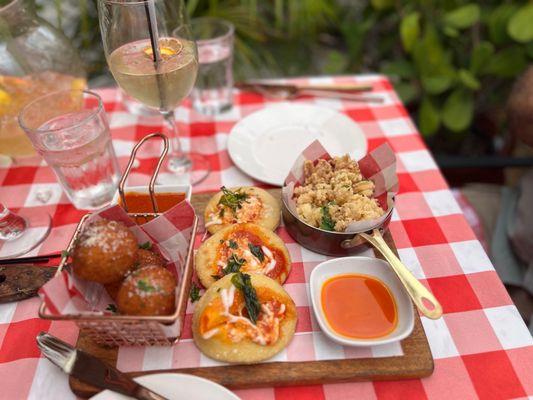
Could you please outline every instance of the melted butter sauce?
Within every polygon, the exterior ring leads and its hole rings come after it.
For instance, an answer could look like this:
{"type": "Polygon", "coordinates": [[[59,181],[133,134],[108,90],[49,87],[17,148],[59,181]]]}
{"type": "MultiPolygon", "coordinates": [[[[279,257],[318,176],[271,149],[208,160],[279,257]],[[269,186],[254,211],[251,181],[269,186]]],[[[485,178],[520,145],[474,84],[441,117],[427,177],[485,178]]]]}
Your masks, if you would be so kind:
{"type": "Polygon", "coordinates": [[[398,323],[398,316],[396,303],[388,287],[380,280],[366,275],[356,274],[342,274],[330,278],[323,283],[321,290],[321,303],[323,311],[330,328],[338,334],[349,338],[366,339],[382,337],[393,331],[398,323]]]}

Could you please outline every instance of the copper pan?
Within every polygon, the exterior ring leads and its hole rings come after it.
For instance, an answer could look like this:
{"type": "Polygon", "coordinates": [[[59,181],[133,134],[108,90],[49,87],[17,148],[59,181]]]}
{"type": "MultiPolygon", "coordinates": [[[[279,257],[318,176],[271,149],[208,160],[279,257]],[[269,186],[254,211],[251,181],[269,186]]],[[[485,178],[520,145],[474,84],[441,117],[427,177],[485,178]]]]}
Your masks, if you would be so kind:
{"type": "Polygon", "coordinates": [[[432,319],[439,319],[442,314],[442,308],[440,304],[430,291],[420,283],[390,248],[383,238],[382,234],[388,228],[394,207],[389,207],[388,214],[383,221],[367,230],[359,232],[333,232],[314,227],[302,221],[292,212],[282,196],[282,215],[286,230],[302,246],[314,252],[331,256],[346,256],[359,253],[370,245],[380,252],[395,272],[415,304],[422,314],[432,319]]]}

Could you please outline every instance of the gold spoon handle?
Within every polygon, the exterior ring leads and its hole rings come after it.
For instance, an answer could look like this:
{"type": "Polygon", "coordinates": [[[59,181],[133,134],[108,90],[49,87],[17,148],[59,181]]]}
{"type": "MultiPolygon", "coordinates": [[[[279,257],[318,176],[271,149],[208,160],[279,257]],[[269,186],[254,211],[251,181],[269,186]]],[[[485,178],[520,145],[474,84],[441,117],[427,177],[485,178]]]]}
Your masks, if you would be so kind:
{"type": "Polygon", "coordinates": [[[371,235],[364,233],[358,234],[361,236],[375,247],[385,258],[389,263],[406,289],[413,301],[422,314],[432,319],[439,319],[442,315],[442,307],[435,297],[426,287],[422,285],[399,259],[385,242],[378,229],[374,229],[371,235]]]}

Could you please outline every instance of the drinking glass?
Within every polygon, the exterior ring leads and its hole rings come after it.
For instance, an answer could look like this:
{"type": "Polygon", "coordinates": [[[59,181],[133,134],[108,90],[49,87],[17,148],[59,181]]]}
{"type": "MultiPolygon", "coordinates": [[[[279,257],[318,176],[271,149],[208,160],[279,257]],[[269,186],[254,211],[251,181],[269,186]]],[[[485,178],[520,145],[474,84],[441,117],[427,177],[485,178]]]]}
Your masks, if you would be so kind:
{"type": "MultiPolygon", "coordinates": [[[[195,110],[206,115],[214,115],[231,109],[233,102],[232,94],[233,82],[233,72],[234,26],[230,23],[222,19],[209,17],[204,17],[191,20],[191,29],[198,48],[199,60],[199,71],[195,86],[192,92],[192,103],[195,110]]],[[[178,37],[181,33],[181,27],[177,32],[178,37]]]]}
{"type": "Polygon", "coordinates": [[[79,90],[66,90],[49,94],[36,99],[24,107],[19,116],[19,122],[35,148],[52,168],[69,200],[79,209],[97,209],[111,202],[116,191],[119,179],[119,169],[112,143],[107,120],[101,99],[96,93],[79,90]]]}
{"type": "Polygon", "coordinates": [[[11,211],[0,202],[0,259],[17,257],[30,251],[42,242],[48,235],[50,228],[50,216],[46,213],[29,213],[22,209],[17,215],[11,211]]]}
{"type": "Polygon", "coordinates": [[[98,0],[100,26],[107,62],[112,73],[119,86],[128,94],[145,105],[158,110],[164,118],[166,127],[170,134],[171,149],[166,167],[183,181],[188,180],[193,184],[206,178],[210,170],[209,162],[204,156],[197,154],[185,154],[180,144],[174,117],[174,110],[178,105],[191,91],[195,81],[198,69],[198,61],[196,45],[189,30],[183,0],[98,0]],[[181,35],[177,38],[172,32],[178,27],[182,27],[181,35]]]}
{"type": "Polygon", "coordinates": [[[24,105],[36,97],[54,91],[75,88],[83,89],[86,85],[84,68],[77,51],[64,34],[36,14],[35,0],[0,0],[0,156],[15,162],[20,158],[36,155],[31,143],[19,126],[17,117],[24,105]]]}
{"type": "Polygon", "coordinates": [[[155,109],[147,107],[142,103],[138,101],[134,98],[130,96],[121,89],[120,90],[120,100],[124,105],[129,113],[134,115],[152,117],[160,115],[159,111],[155,109]]]}

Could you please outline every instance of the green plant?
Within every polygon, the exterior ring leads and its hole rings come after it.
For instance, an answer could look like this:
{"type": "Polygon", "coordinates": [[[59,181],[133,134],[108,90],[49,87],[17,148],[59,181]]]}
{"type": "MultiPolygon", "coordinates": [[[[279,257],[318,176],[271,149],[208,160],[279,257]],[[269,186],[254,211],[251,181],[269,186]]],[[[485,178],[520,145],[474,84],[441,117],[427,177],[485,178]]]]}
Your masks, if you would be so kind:
{"type": "Polygon", "coordinates": [[[394,50],[382,48],[391,55],[380,58],[380,70],[396,78],[395,85],[403,100],[408,104],[415,103],[418,107],[418,123],[423,135],[431,136],[444,128],[460,139],[470,128],[476,111],[503,104],[512,80],[523,71],[533,57],[533,3],[513,1],[486,1],[482,4],[459,1],[419,1],[405,2],[372,1],[369,6],[374,17],[382,21],[388,16],[393,23],[395,37],[394,50]]]}
{"type": "MultiPolygon", "coordinates": [[[[476,113],[503,106],[512,81],[533,60],[533,2],[524,0],[486,0],[477,3],[466,0],[215,0],[187,0],[187,10],[192,17],[211,16],[227,19],[236,26],[236,47],[234,67],[236,78],[358,73],[367,71],[384,73],[392,77],[396,90],[417,118],[420,129],[428,139],[438,133],[459,142],[470,131],[476,113]]],[[[91,77],[99,76],[106,69],[100,40],[94,0],[80,0],[79,5],[80,19],[76,21],[71,36],[87,62],[91,77]]],[[[61,11],[71,0],[54,0],[55,7],[61,11]]],[[[57,23],[65,25],[66,21],[58,14],[57,23]]]]}
{"type": "Polygon", "coordinates": [[[187,10],[190,16],[195,17],[206,16],[223,18],[234,24],[236,29],[235,50],[235,72],[238,79],[243,79],[249,77],[291,75],[299,74],[303,71],[301,60],[308,56],[313,43],[321,33],[330,29],[332,20],[335,18],[336,4],[335,0],[272,0],[268,1],[246,0],[190,0],[187,4],[187,10]]]}

